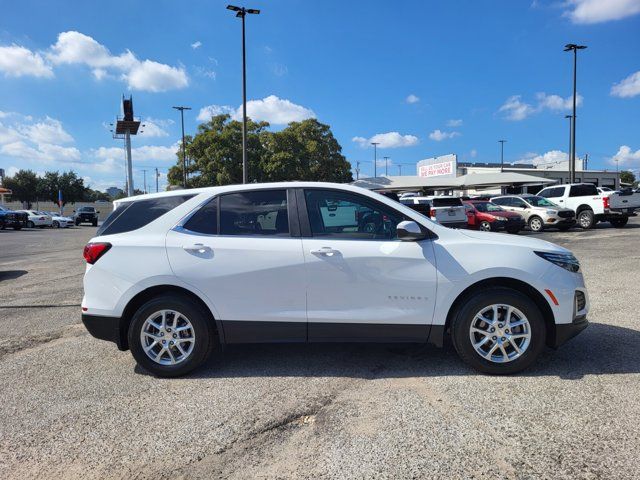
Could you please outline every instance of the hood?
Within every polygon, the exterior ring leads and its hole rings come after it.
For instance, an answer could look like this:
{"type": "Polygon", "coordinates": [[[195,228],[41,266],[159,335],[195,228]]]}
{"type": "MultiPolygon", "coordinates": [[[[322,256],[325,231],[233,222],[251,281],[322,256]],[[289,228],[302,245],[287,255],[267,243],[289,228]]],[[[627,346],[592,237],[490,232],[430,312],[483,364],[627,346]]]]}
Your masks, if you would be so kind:
{"type": "Polygon", "coordinates": [[[514,235],[500,233],[469,230],[458,230],[459,233],[480,242],[501,245],[519,246],[533,250],[552,252],[570,252],[566,249],[553,243],[528,236],[514,235]]]}

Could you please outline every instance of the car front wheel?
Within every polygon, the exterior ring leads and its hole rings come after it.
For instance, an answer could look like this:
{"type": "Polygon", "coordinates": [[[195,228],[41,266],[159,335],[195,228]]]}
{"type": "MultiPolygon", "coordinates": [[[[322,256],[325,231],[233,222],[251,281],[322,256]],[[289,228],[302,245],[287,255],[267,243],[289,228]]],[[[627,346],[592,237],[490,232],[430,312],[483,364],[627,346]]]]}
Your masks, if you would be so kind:
{"type": "Polygon", "coordinates": [[[540,311],[532,299],[520,292],[509,288],[494,287],[477,292],[467,299],[454,315],[451,327],[452,340],[455,348],[462,360],[480,372],[491,374],[511,374],[526,369],[534,362],[544,347],[546,334],[544,320],[540,311]]]}
{"type": "Polygon", "coordinates": [[[492,230],[491,223],[488,221],[481,221],[479,225],[479,229],[482,231],[490,231],[492,230]]]}
{"type": "Polygon", "coordinates": [[[161,377],[175,377],[184,375],[197,368],[206,361],[214,347],[215,333],[210,315],[190,299],[181,295],[170,294],[154,298],[142,305],[134,315],[128,333],[128,340],[131,351],[138,364],[151,373],[161,377]]]}

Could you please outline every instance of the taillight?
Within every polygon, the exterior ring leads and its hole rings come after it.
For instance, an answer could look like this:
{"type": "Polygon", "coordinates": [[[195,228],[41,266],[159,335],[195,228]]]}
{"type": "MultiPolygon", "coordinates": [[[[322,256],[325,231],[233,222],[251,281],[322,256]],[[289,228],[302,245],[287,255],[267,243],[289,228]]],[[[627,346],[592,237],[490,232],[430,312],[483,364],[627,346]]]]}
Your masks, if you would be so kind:
{"type": "Polygon", "coordinates": [[[113,246],[109,243],[103,242],[97,242],[95,243],[89,243],[85,246],[83,251],[83,255],[87,263],[92,264],[96,262],[113,246]]]}
{"type": "Polygon", "coordinates": [[[602,198],[603,202],[603,205],[605,209],[609,209],[610,207],[610,200],[608,196],[606,196],[602,198]]]}

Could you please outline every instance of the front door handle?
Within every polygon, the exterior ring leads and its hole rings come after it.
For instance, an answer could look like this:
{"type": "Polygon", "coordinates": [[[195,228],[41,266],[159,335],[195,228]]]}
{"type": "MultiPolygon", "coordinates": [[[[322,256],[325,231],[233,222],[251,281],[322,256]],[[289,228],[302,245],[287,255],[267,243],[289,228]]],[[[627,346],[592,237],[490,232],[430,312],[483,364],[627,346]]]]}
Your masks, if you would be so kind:
{"type": "Polygon", "coordinates": [[[311,254],[324,256],[331,257],[335,255],[340,253],[340,251],[338,250],[333,249],[330,247],[321,247],[323,248],[312,250],[310,252],[311,254]]]}
{"type": "Polygon", "coordinates": [[[182,246],[184,250],[190,253],[204,254],[212,252],[211,248],[201,243],[194,243],[196,244],[182,246]]]}

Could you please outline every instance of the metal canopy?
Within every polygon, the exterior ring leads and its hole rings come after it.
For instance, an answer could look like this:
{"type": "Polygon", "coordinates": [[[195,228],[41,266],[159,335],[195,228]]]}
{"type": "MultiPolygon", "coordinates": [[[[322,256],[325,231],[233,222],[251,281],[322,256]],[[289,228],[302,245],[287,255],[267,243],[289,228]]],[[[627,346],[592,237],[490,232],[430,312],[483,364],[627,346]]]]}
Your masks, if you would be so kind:
{"type": "Polygon", "coordinates": [[[400,176],[376,177],[365,178],[352,182],[353,185],[372,190],[401,191],[408,191],[426,188],[433,189],[451,189],[484,188],[506,186],[523,186],[556,183],[558,180],[512,172],[491,172],[489,173],[473,173],[458,177],[434,177],[400,176]]]}

